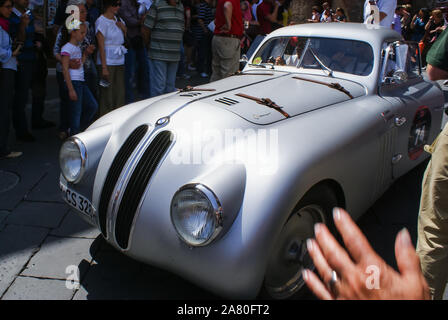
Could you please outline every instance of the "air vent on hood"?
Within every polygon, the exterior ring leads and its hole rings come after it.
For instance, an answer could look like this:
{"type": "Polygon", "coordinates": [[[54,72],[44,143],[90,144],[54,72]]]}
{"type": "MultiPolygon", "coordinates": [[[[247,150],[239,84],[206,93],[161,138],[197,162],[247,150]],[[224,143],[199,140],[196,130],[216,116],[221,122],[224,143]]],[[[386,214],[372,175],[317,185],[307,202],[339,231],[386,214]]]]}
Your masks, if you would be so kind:
{"type": "Polygon", "coordinates": [[[188,93],[180,94],[180,96],[185,97],[195,97],[200,95],[203,93],[197,92],[190,92],[188,93]]]}
{"type": "Polygon", "coordinates": [[[215,99],[216,102],[222,103],[229,106],[234,105],[238,103],[239,103],[239,101],[232,99],[231,99],[227,97],[221,97],[223,98],[215,99]]]}

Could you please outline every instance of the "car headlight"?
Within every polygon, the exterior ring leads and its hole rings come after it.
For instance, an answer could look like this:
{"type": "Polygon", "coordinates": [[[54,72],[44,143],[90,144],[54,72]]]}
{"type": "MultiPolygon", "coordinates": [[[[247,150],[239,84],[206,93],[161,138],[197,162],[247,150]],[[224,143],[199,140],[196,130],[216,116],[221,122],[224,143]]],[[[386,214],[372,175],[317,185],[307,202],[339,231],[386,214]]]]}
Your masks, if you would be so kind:
{"type": "Polygon", "coordinates": [[[61,171],[66,180],[71,183],[75,183],[79,182],[83,175],[85,170],[85,166],[87,158],[86,149],[84,145],[79,138],[74,137],[70,138],[64,142],[60,150],[59,159],[61,171]]]}
{"type": "Polygon", "coordinates": [[[177,191],[172,200],[171,205],[171,220],[178,234],[188,245],[195,246],[204,246],[213,241],[222,229],[222,208],[215,194],[208,188],[200,184],[191,184],[183,187],[177,191]]]}

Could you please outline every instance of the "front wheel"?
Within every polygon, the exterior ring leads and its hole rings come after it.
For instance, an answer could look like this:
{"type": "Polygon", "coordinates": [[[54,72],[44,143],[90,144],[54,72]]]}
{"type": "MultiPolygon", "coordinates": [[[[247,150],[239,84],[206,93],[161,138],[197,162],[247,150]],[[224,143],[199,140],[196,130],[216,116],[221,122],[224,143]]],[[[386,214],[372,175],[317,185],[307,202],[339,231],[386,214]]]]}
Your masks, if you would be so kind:
{"type": "Polygon", "coordinates": [[[337,199],[331,189],[324,185],[315,188],[308,192],[295,208],[285,224],[279,236],[276,241],[268,262],[264,283],[262,291],[262,296],[274,299],[286,299],[302,296],[307,289],[304,281],[302,277],[302,270],[307,269],[314,270],[314,265],[311,258],[308,253],[306,245],[306,240],[314,237],[314,225],[317,223],[324,223],[333,230],[331,215],[333,208],[337,206],[337,199]]]}

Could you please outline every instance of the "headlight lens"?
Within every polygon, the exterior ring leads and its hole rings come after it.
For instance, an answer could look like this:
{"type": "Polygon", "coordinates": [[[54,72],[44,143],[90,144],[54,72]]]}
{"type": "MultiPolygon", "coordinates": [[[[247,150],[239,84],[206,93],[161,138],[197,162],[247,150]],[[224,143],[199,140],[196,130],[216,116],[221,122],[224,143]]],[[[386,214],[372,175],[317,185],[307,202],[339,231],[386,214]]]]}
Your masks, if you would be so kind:
{"type": "Polygon", "coordinates": [[[79,139],[74,138],[68,140],[64,142],[61,148],[59,158],[60,166],[62,173],[67,181],[72,183],[76,183],[81,179],[84,172],[85,163],[86,159],[85,147],[79,139]]]}
{"type": "Polygon", "coordinates": [[[180,189],[174,196],[171,205],[171,216],[172,222],[177,232],[183,241],[192,246],[203,246],[209,244],[218,235],[222,228],[222,208],[217,198],[210,189],[202,185],[199,184],[195,185],[187,185],[180,189]]]}

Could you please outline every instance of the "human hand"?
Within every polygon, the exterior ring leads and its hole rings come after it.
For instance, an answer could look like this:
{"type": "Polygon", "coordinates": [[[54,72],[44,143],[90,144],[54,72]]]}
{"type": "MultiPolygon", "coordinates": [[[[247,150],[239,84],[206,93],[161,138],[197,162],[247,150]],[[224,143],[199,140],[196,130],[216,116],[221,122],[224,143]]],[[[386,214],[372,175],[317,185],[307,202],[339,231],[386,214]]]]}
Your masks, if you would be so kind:
{"type": "Polygon", "coordinates": [[[23,14],[20,19],[20,24],[21,26],[26,28],[29,24],[30,22],[30,18],[27,14],[23,14]]]}
{"type": "Polygon", "coordinates": [[[316,240],[308,240],[307,248],[317,270],[324,282],[319,279],[315,273],[309,270],[304,270],[303,277],[308,286],[319,299],[374,299],[429,299],[429,289],[421,271],[419,259],[412,244],[408,231],[404,229],[397,235],[395,243],[395,252],[399,273],[385,263],[383,259],[376,254],[363,234],[347,213],[341,209],[335,209],[333,213],[335,225],[342,237],[348,253],[344,250],[331,234],[325,225],[319,223],[315,227],[315,234],[316,240]]]}
{"type": "Polygon", "coordinates": [[[89,55],[93,54],[96,48],[94,45],[90,45],[86,48],[86,52],[88,56],[89,55]]]}
{"type": "Polygon", "coordinates": [[[122,31],[124,33],[126,32],[126,28],[122,21],[117,21],[116,23],[117,27],[119,27],[122,31]]]}
{"type": "Polygon", "coordinates": [[[108,81],[109,81],[109,72],[107,66],[103,66],[102,69],[102,78],[108,81]]]}
{"type": "Polygon", "coordinates": [[[285,61],[282,57],[278,56],[275,60],[274,64],[277,65],[284,66],[286,64],[285,61]]]}
{"type": "Polygon", "coordinates": [[[69,69],[71,69],[75,70],[80,68],[81,67],[81,63],[80,59],[70,59],[69,62],[69,69]]]}
{"type": "Polygon", "coordinates": [[[77,95],[75,90],[71,89],[73,90],[69,90],[69,97],[71,101],[77,101],[78,99],[77,95]]]}
{"type": "Polygon", "coordinates": [[[14,51],[13,50],[12,56],[16,57],[17,56],[21,53],[22,46],[20,43],[14,51]]]}
{"type": "Polygon", "coordinates": [[[220,28],[220,32],[222,33],[226,33],[230,32],[231,26],[228,25],[228,23],[226,23],[220,28]]]}

